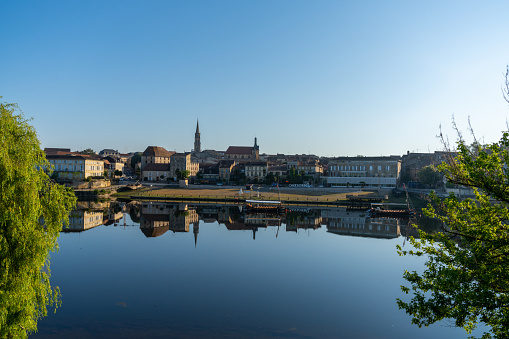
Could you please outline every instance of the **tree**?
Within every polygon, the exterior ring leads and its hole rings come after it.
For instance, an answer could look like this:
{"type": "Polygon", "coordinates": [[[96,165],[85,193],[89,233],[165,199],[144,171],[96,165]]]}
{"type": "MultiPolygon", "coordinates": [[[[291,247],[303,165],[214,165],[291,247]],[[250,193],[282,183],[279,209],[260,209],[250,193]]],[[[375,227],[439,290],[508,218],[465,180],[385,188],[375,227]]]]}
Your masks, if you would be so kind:
{"type": "Polygon", "coordinates": [[[190,175],[190,171],[188,170],[182,170],[181,172],[180,170],[178,174],[179,178],[180,179],[187,179],[190,175]]]}
{"type": "Polygon", "coordinates": [[[59,298],[59,289],[51,287],[49,280],[50,274],[48,253],[56,247],[58,235],[63,225],[68,223],[68,213],[74,206],[76,200],[73,191],[55,183],[44,171],[50,169],[50,165],[40,147],[35,130],[23,116],[16,104],[0,103],[0,139],[2,143],[0,150],[0,320],[0,337],[27,337],[27,332],[36,331],[38,318],[47,315],[47,306],[58,306],[59,298]]]}
{"type": "Polygon", "coordinates": [[[486,324],[490,329],[482,338],[507,338],[509,331],[509,170],[509,133],[504,132],[500,141],[483,147],[467,145],[461,137],[457,144],[457,157],[451,151],[449,159],[437,167],[450,183],[474,188],[475,198],[460,200],[453,194],[442,200],[435,195],[431,195],[432,202],[424,212],[428,216],[439,219],[442,224],[441,231],[431,235],[419,230],[420,240],[412,238],[409,240],[416,250],[404,251],[398,246],[399,255],[427,256],[426,268],[422,274],[405,271],[404,277],[412,287],[401,286],[405,293],[414,292],[411,301],[398,300],[398,305],[413,317],[412,322],[420,326],[426,326],[444,319],[451,319],[457,327],[462,327],[469,333],[480,323],[486,324]]]}
{"type": "Polygon", "coordinates": [[[131,157],[130,162],[130,168],[134,170],[136,169],[136,165],[137,163],[141,163],[141,157],[142,153],[138,152],[131,157]]]}
{"type": "Polygon", "coordinates": [[[93,149],[89,148],[88,148],[84,150],[79,152],[80,154],[93,155],[97,155],[95,151],[93,149]]]}
{"type": "Polygon", "coordinates": [[[122,171],[120,170],[115,170],[114,173],[115,176],[122,176],[122,171]]]}
{"type": "Polygon", "coordinates": [[[430,165],[422,168],[417,174],[418,179],[420,183],[427,187],[431,187],[432,188],[437,186],[441,179],[441,177],[440,173],[436,167],[432,165],[430,165]]]}

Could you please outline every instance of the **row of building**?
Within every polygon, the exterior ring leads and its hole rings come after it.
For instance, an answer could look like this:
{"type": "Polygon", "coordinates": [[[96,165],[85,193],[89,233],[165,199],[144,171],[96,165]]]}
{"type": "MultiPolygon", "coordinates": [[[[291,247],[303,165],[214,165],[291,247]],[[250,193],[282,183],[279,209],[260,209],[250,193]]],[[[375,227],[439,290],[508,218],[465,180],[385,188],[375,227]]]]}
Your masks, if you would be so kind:
{"type": "Polygon", "coordinates": [[[181,153],[169,151],[160,146],[148,146],[142,154],[134,169],[132,168],[130,158],[140,153],[135,152],[124,154],[112,149],[105,149],[97,154],[85,154],[60,148],[45,148],[47,158],[54,168],[54,172],[57,177],[64,180],[81,180],[91,177],[100,177],[107,173],[124,173],[128,170],[133,174],[137,172],[140,180],[152,182],[165,182],[176,179],[180,176],[186,176],[196,183],[223,183],[256,182],[273,181],[282,184],[300,181],[307,184],[334,187],[373,187],[394,188],[403,182],[417,181],[418,171],[427,165],[436,165],[447,159],[447,152],[421,153],[409,153],[403,156],[349,157],[320,157],[313,155],[260,154],[259,145],[255,137],[253,146],[229,146],[226,151],[201,150],[201,146],[199,126],[197,121],[193,151],[181,153]]]}

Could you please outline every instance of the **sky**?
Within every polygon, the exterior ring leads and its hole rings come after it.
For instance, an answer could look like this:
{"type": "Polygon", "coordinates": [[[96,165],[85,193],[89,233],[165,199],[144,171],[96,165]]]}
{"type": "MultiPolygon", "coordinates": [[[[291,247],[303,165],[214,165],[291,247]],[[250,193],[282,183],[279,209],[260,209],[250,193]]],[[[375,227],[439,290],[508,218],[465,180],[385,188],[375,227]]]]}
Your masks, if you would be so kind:
{"type": "Polygon", "coordinates": [[[142,151],[148,146],[161,146],[171,151],[190,151],[193,147],[197,118],[200,125],[202,149],[226,150],[230,146],[251,146],[257,136],[260,153],[313,154],[321,156],[357,156],[403,155],[407,152],[431,152],[444,149],[437,135],[441,132],[454,144],[456,134],[452,127],[452,117],[467,138],[469,118],[477,138],[485,142],[496,142],[506,128],[509,106],[501,93],[509,57],[509,19],[509,1],[304,1],[298,0],[234,1],[64,1],[3,1],[0,5],[2,16],[0,23],[0,101],[18,104],[37,131],[42,147],[60,147],[74,150],[111,148],[123,152],[142,151]]]}

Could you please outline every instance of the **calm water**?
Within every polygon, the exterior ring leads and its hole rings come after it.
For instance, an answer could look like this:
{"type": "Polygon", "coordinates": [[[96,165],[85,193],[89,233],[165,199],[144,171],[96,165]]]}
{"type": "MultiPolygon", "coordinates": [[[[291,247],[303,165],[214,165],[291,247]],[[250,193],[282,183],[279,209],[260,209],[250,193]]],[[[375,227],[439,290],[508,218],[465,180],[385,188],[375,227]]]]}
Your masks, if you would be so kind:
{"type": "MultiPolygon", "coordinates": [[[[117,213],[116,225],[94,227],[82,232],[62,233],[59,239],[60,250],[51,257],[52,285],[61,287],[62,307],[39,321],[39,332],[30,338],[191,338],[195,337],[242,338],[272,337],[313,338],[467,338],[463,330],[449,327],[447,323],[420,329],[410,323],[410,318],[396,307],[396,297],[403,297],[400,287],[404,269],[422,271],[423,262],[415,258],[398,257],[395,246],[404,242],[405,224],[396,220],[368,220],[362,212],[348,212],[343,209],[317,210],[303,210],[282,220],[265,215],[243,216],[236,207],[230,209],[214,206],[189,207],[188,212],[180,211],[178,206],[146,203],[123,207],[128,213],[117,213]]],[[[74,215],[74,228],[94,226],[102,223],[103,213],[88,209],[74,215]]]]}

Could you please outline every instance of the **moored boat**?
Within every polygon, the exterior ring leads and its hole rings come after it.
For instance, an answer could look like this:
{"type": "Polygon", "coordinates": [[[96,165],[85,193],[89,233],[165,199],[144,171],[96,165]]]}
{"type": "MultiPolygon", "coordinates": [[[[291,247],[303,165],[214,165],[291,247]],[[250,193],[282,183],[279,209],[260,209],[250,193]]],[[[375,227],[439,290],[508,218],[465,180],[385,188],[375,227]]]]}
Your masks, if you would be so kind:
{"type": "Polygon", "coordinates": [[[251,200],[246,200],[246,204],[244,205],[244,209],[246,213],[266,213],[283,214],[289,212],[289,209],[282,205],[281,201],[273,201],[251,200]]]}

